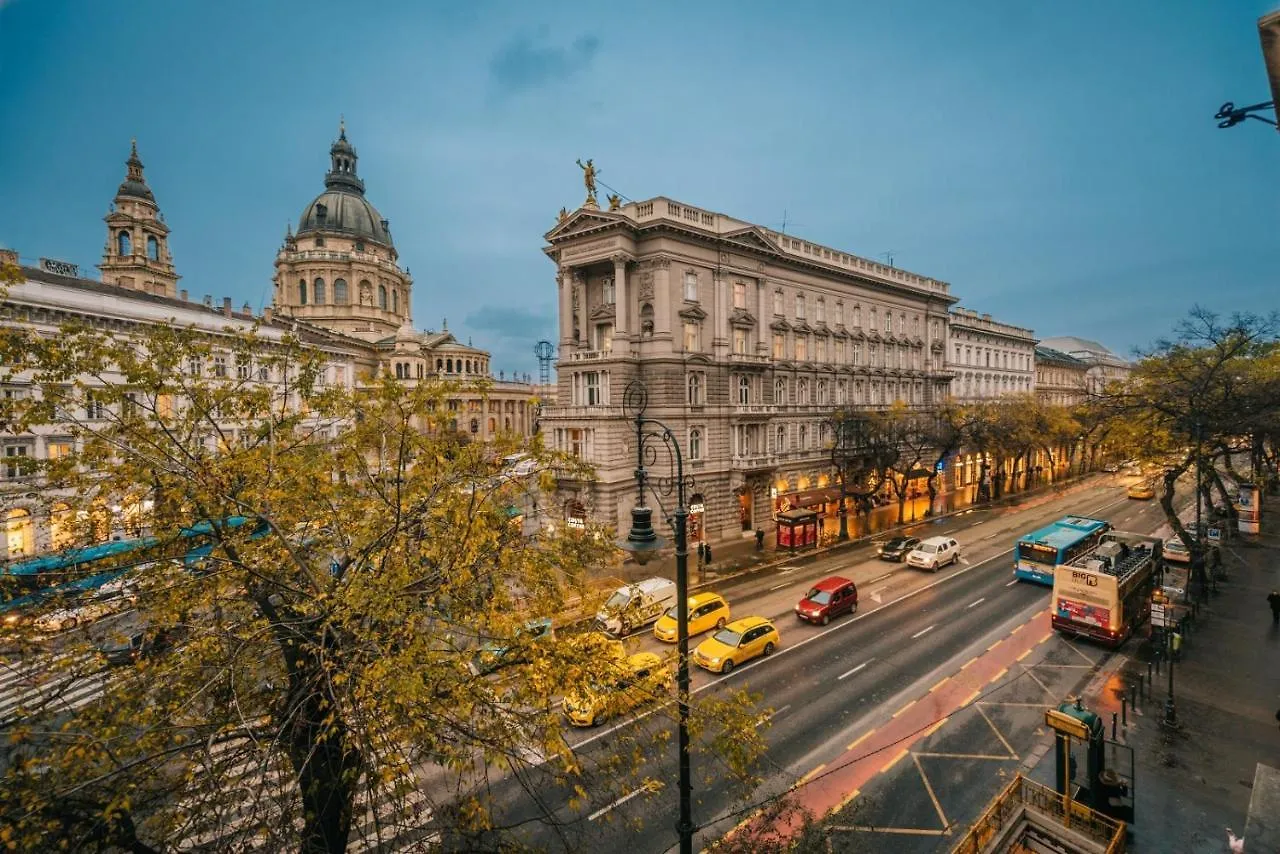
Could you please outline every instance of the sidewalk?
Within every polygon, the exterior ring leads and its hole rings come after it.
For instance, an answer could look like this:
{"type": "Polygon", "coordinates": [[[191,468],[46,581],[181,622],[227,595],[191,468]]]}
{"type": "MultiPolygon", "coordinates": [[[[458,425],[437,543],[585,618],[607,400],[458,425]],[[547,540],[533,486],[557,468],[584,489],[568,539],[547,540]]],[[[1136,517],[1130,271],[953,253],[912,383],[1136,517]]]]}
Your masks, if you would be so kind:
{"type": "MultiPolygon", "coordinates": [[[[712,564],[700,572],[695,544],[691,543],[688,561],[691,586],[723,579],[746,572],[802,561],[861,544],[894,532],[908,531],[966,511],[985,510],[1025,509],[1086,487],[1106,482],[1113,475],[1101,473],[1091,474],[1024,492],[1008,494],[996,501],[978,504],[965,504],[961,508],[898,525],[898,506],[893,504],[875,508],[868,516],[848,517],[850,538],[847,542],[796,550],[794,554],[788,548],[776,549],[772,531],[767,535],[764,549],[757,552],[753,533],[739,541],[729,540],[712,543],[712,564]]],[[[675,578],[674,554],[667,554],[642,566],[629,558],[609,570],[609,574],[631,581],[654,576],[675,578]]],[[[911,519],[911,507],[908,503],[906,519],[911,519]]],[[[920,507],[927,505],[927,500],[919,500],[920,507]]]]}
{"type": "MultiPolygon", "coordinates": [[[[1113,713],[1124,717],[1123,700],[1132,696],[1137,702],[1127,710],[1128,726],[1118,726],[1116,740],[1133,748],[1135,773],[1132,851],[1166,854],[1213,854],[1227,851],[1227,827],[1244,836],[1257,764],[1280,767],[1280,735],[1275,716],[1280,703],[1280,627],[1273,626],[1266,595],[1280,586],[1280,536],[1273,534],[1226,544],[1222,552],[1229,579],[1221,582],[1185,637],[1180,661],[1174,664],[1174,694],[1177,724],[1171,728],[1162,723],[1169,684],[1167,661],[1147,682],[1150,644],[1133,641],[1103,669],[1084,691],[1084,706],[1102,716],[1109,737],[1113,713]]],[[[1029,774],[1033,780],[1053,787],[1054,761],[1051,749],[1029,774]]],[[[1245,838],[1246,854],[1263,854],[1264,847],[1252,847],[1245,838]]]]}

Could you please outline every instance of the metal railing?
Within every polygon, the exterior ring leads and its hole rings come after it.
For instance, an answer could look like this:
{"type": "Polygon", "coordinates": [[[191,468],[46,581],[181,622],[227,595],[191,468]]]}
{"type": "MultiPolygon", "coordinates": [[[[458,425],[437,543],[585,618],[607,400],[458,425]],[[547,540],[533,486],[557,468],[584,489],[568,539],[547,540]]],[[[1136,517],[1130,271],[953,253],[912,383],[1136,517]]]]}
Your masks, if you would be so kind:
{"type": "Polygon", "coordinates": [[[1125,824],[1098,813],[1083,804],[1066,799],[1055,791],[1018,775],[1004,789],[952,850],[952,854],[981,854],[1006,831],[1025,821],[1025,814],[1029,810],[1051,819],[1063,827],[1096,843],[1098,854],[1125,854],[1127,837],[1125,824]]]}

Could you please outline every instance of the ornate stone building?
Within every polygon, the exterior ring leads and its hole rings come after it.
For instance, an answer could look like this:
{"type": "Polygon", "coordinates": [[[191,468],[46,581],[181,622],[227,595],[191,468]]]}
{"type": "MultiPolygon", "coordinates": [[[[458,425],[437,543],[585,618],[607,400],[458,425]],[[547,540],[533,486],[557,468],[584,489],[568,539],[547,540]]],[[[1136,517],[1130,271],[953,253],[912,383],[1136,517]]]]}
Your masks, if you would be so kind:
{"type": "Polygon", "coordinates": [[[1010,394],[1034,392],[1036,379],[1034,359],[1036,340],[1031,330],[996,321],[989,315],[957,307],[950,314],[951,341],[947,351],[947,366],[955,377],[951,384],[951,396],[962,403],[995,398],[1010,394]]]}
{"type": "Polygon", "coordinates": [[[1079,359],[1050,347],[1039,345],[1035,351],[1036,379],[1036,391],[1041,400],[1052,405],[1071,406],[1083,401],[1087,391],[1089,365],[1079,359]]]}
{"type": "Polygon", "coordinates": [[[1132,366],[1100,343],[1072,336],[1045,338],[1042,344],[1072,356],[1087,365],[1085,393],[1092,395],[1100,394],[1110,384],[1126,380],[1131,372],[1132,366]]]}
{"type": "MultiPolygon", "coordinates": [[[[439,331],[419,331],[411,323],[412,278],[400,267],[388,223],[366,199],[356,171],[356,154],[342,128],[330,151],[331,167],[325,179],[325,191],[308,205],[277,256],[275,305],[256,316],[248,304],[235,311],[229,298],[190,300],[186,290],[176,291],[177,278],[168,243],[169,233],[134,146],[126,165],[127,173],[106,219],[107,233],[99,281],[81,276],[77,265],[48,259],[24,260],[11,250],[0,250],[0,260],[19,265],[25,281],[11,287],[3,304],[10,322],[27,323],[54,335],[60,323],[77,320],[127,334],[152,324],[171,324],[203,330],[215,339],[228,327],[247,330],[256,324],[266,347],[289,332],[329,356],[326,382],[352,387],[384,372],[410,384],[453,379],[462,389],[448,399],[454,429],[480,441],[508,432],[530,436],[537,428],[535,385],[491,377],[488,352],[457,341],[445,326],[439,331]]],[[[41,431],[3,437],[0,467],[0,560],[40,553],[66,542],[65,525],[75,523],[27,472],[20,458],[49,459],[67,451],[71,437],[41,431]]],[[[134,535],[144,523],[145,508],[103,506],[104,519],[95,522],[104,537],[134,535]]],[[[216,354],[207,369],[215,377],[246,370],[239,378],[272,383],[274,379],[216,354]]],[[[23,396],[32,390],[16,382],[1,390],[6,396],[23,396]]]]}
{"type": "Polygon", "coordinates": [[[624,389],[633,378],[646,383],[650,413],[675,430],[685,455],[685,471],[694,477],[691,524],[694,537],[752,536],[758,525],[772,532],[776,511],[798,507],[833,508],[839,492],[830,479],[827,418],[839,406],[882,406],[897,401],[923,408],[946,396],[950,377],[944,366],[949,307],[956,301],[945,283],[663,197],[597,209],[591,172],[587,204],[573,213],[563,212],[543,251],[557,264],[560,337],[557,404],[542,414],[547,440],[597,466],[594,483],[561,483],[562,510],[567,521],[586,516],[626,529],[634,496],[635,439],[622,407],[624,389]]]}

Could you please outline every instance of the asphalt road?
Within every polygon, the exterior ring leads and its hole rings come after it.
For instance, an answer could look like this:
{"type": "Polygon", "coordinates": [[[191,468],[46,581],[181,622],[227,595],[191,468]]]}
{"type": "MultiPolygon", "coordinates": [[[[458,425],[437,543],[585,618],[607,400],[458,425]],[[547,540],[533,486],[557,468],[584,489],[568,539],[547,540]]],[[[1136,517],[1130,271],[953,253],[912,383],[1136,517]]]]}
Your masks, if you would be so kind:
{"type": "MultiPolygon", "coordinates": [[[[1122,481],[1089,486],[1063,496],[1044,497],[1020,508],[975,512],[917,527],[917,535],[950,534],[962,544],[963,563],[933,575],[873,559],[869,547],[720,586],[736,616],[757,614],[777,620],[783,643],[774,656],[739,667],[727,677],[695,670],[693,689],[697,694],[743,689],[763,694],[762,708],[771,713],[765,781],[746,803],[737,800],[708,757],[694,756],[696,844],[706,846],[738,824],[761,798],[787,789],[817,768],[846,754],[860,734],[878,726],[973,657],[1048,606],[1048,589],[1013,580],[1011,550],[1016,536],[1069,513],[1108,518],[1119,528],[1153,531],[1162,519],[1156,503],[1126,500],[1122,481]],[[859,613],[821,628],[798,623],[793,614],[794,604],[813,581],[836,572],[856,580],[860,589],[859,613]]],[[[544,765],[491,783],[486,796],[498,826],[517,826],[527,843],[541,850],[625,850],[637,854],[666,851],[674,846],[677,806],[674,734],[669,742],[645,755],[645,773],[666,783],[655,793],[604,786],[577,799],[544,765]],[[539,819],[545,810],[555,815],[555,825],[539,819]]],[[[634,746],[637,727],[671,727],[671,709],[658,709],[631,721],[607,724],[570,742],[589,759],[634,746]]],[[[634,638],[630,643],[641,650],[660,647],[652,638],[634,638]]],[[[463,850],[475,841],[446,840],[446,847],[463,850]]]]}

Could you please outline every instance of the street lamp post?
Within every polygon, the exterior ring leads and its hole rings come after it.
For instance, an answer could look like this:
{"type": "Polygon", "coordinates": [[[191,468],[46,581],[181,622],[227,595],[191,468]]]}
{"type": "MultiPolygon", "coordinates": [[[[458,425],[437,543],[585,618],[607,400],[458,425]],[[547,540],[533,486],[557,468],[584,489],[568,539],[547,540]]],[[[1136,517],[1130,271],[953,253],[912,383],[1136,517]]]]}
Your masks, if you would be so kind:
{"type": "Polygon", "coordinates": [[[690,690],[688,614],[688,562],[686,485],[681,450],[673,432],[663,422],[644,416],[647,405],[647,391],[642,381],[634,380],[628,384],[624,396],[624,413],[633,416],[637,446],[635,475],[638,489],[638,501],[632,512],[632,525],[627,537],[618,541],[619,547],[629,552],[642,565],[665,546],[665,541],[653,530],[651,509],[645,504],[648,475],[645,462],[656,462],[657,450],[652,441],[658,439],[666,446],[675,474],[674,483],[669,479],[660,479],[659,484],[668,492],[673,487],[676,493],[676,505],[671,518],[674,532],[677,596],[677,643],[678,657],[677,676],[679,795],[679,816],[676,824],[680,854],[693,854],[692,788],[688,728],[690,690]]]}

